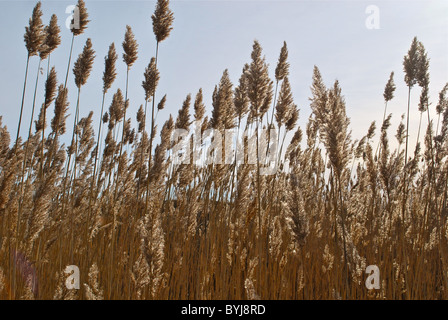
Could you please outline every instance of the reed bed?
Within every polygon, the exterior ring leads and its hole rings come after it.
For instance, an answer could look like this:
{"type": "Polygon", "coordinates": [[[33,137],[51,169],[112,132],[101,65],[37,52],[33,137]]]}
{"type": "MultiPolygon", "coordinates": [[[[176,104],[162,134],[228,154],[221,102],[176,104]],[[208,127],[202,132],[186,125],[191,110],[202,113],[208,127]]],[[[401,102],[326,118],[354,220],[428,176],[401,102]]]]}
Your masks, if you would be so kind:
{"type": "Polygon", "coordinates": [[[210,118],[205,116],[207,108],[201,88],[195,95],[188,94],[181,108],[164,123],[157,123],[157,112],[165,108],[167,97],[156,91],[163,72],[158,70],[159,47],[169,38],[174,18],[168,0],[158,0],[152,19],[156,51],[145,70],[133,70],[132,66],[138,57],[138,44],[130,26],[126,28],[121,61],[113,42],[105,58],[100,123],[93,123],[93,111],[86,115],[80,114],[79,107],[83,102],[81,89],[87,83],[93,63],[98,63],[92,41],[88,39],[72,67],[71,61],[74,41],[88,26],[88,12],[84,2],[79,0],[79,29],[74,29],[64,84],[60,82],[55,68],[50,65],[50,54],[61,44],[56,15],[44,28],[40,1],[36,6],[25,34],[27,61],[23,97],[27,88],[28,63],[30,59],[48,59],[44,101],[21,101],[16,140],[12,142],[8,129],[0,122],[0,299],[444,299],[448,298],[448,203],[448,83],[441,91],[436,104],[437,122],[430,118],[428,56],[422,43],[415,37],[403,62],[403,77],[410,91],[422,88],[417,110],[410,96],[399,128],[391,128],[391,114],[387,114],[387,105],[394,97],[397,70],[391,73],[385,87],[383,122],[371,125],[364,137],[353,139],[342,90],[338,81],[327,87],[318,67],[314,67],[310,96],[311,115],[304,129],[298,127],[299,110],[294,100],[290,82],[287,43],[281,48],[274,79],[269,76],[267,62],[260,43],[254,42],[251,56],[235,86],[226,69],[213,93],[210,118]],[[232,129],[236,132],[242,157],[224,147],[231,139],[224,135],[222,141],[215,136],[208,142],[193,143],[194,137],[188,135],[185,146],[191,146],[187,159],[202,158],[204,164],[177,161],[179,140],[173,133],[183,130],[205,135],[211,129],[220,132],[232,129]],[[128,94],[128,77],[141,77],[146,101],[132,101],[128,94]],[[30,123],[25,141],[20,136],[23,108],[38,108],[41,102],[39,116],[30,123]],[[71,264],[80,267],[80,289],[67,289],[64,269],[71,264]],[[112,93],[108,92],[117,75],[116,63],[126,63],[126,87],[112,93]],[[366,268],[376,264],[380,271],[380,289],[366,289],[366,268]],[[428,128],[409,128],[409,115],[412,111],[428,118],[428,128]],[[142,104],[136,115],[138,126],[132,129],[129,104],[142,104]],[[78,92],[67,92],[67,77],[72,68],[78,92]],[[415,147],[409,145],[409,135],[421,136],[415,147]],[[65,122],[69,112],[75,115],[72,128],[65,122]],[[60,143],[64,135],[71,137],[69,146],[60,143]],[[222,163],[207,161],[218,156],[228,160],[222,163]],[[273,160],[277,170],[266,173],[273,160]],[[289,132],[294,135],[290,141],[284,139],[289,132]]]}

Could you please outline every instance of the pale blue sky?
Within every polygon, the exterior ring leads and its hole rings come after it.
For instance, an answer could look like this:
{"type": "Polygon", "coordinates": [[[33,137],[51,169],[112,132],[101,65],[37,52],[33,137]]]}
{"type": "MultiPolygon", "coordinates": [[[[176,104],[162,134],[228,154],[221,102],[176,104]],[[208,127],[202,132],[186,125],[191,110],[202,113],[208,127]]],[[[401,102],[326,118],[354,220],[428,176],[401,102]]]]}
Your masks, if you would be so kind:
{"type": "MultiPolygon", "coordinates": [[[[438,93],[448,80],[448,1],[377,1],[199,1],[182,0],[170,2],[175,16],[174,29],[169,38],[160,45],[158,66],[161,74],[156,101],[167,93],[167,107],[157,118],[160,126],[171,112],[175,117],[187,94],[195,95],[199,88],[203,88],[207,110],[211,112],[211,95],[224,70],[228,68],[233,83],[237,84],[244,63],[249,62],[253,42],[256,38],[263,47],[272,77],[283,41],[287,42],[289,51],[290,79],[295,100],[301,110],[299,123],[303,128],[310,113],[309,102],[311,78],[314,64],[319,67],[326,83],[330,86],[335,79],[339,79],[346,101],[354,138],[363,136],[372,120],[381,121],[383,110],[383,89],[391,71],[395,71],[396,97],[388,106],[393,115],[394,132],[401,114],[406,111],[407,88],[403,80],[402,61],[415,35],[424,44],[429,54],[431,79],[430,94],[432,110],[437,103],[438,93]],[[366,11],[368,5],[376,5],[380,10],[380,30],[370,30],[365,27],[366,11]]],[[[100,112],[103,64],[110,43],[115,42],[120,59],[117,66],[118,76],[107,97],[106,110],[116,89],[125,87],[125,65],[121,58],[126,23],[132,27],[139,45],[139,58],[131,69],[129,86],[130,114],[135,126],[135,114],[140,104],[144,104],[144,93],[141,85],[144,69],[155,52],[155,41],[150,17],[155,7],[155,1],[100,1],[86,0],[90,21],[86,33],[76,36],[72,64],[89,36],[92,40],[96,55],[93,71],[81,94],[80,114],[85,117],[90,109],[95,111],[95,124],[100,112]]],[[[0,0],[0,40],[3,47],[0,63],[0,112],[11,133],[15,138],[27,54],[23,39],[24,30],[36,1],[8,1],[0,0]]],[[[62,44],[52,55],[51,63],[57,68],[59,83],[64,81],[71,34],[65,27],[65,8],[77,1],[42,1],[43,23],[47,24],[52,13],[57,14],[62,32],[62,44]]],[[[25,136],[28,127],[38,58],[31,59],[21,135],[25,136]]],[[[411,131],[418,128],[417,105],[420,89],[415,88],[412,97],[411,131]]],[[[76,92],[72,72],[68,80],[70,108],[72,114],[76,101],[76,92]]],[[[37,102],[38,109],[42,102],[44,77],[41,77],[37,102]]],[[[53,113],[53,105],[49,111],[49,120],[53,113]]],[[[68,121],[71,129],[72,116],[68,121]]]]}

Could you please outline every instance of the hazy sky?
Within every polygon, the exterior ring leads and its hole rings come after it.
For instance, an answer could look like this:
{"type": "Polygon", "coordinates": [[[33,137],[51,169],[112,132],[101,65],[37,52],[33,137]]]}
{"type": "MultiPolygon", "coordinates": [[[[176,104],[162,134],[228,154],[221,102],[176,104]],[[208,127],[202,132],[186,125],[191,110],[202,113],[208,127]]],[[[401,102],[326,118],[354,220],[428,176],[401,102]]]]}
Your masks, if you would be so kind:
{"type": "MultiPolygon", "coordinates": [[[[227,68],[233,83],[237,84],[244,64],[249,62],[254,38],[259,41],[269,64],[272,79],[282,43],[286,41],[289,49],[290,79],[296,104],[301,108],[299,124],[303,127],[310,113],[309,100],[313,65],[318,66],[328,87],[338,78],[345,98],[354,138],[361,138],[372,121],[381,122],[383,111],[383,90],[391,71],[395,71],[396,97],[390,104],[388,111],[393,113],[393,135],[401,115],[406,112],[407,88],[403,80],[402,61],[415,35],[425,45],[430,59],[430,98],[434,109],[438,99],[438,93],[448,80],[448,1],[304,1],[199,1],[182,0],[170,2],[175,16],[174,29],[169,38],[160,44],[158,68],[161,74],[156,101],[167,93],[167,107],[157,118],[160,125],[167,119],[169,112],[175,116],[187,94],[195,95],[199,88],[203,88],[208,114],[211,109],[211,95],[223,72],[227,68]],[[380,29],[367,29],[365,22],[368,16],[366,9],[371,4],[379,8],[380,29]]],[[[135,114],[140,104],[144,104],[144,93],[141,85],[144,70],[155,53],[155,41],[150,17],[155,7],[155,1],[100,1],[86,0],[90,21],[85,33],[75,38],[71,69],[87,38],[91,38],[96,52],[94,67],[86,86],[81,89],[80,115],[85,117],[90,109],[95,111],[95,124],[100,110],[104,58],[111,42],[115,42],[120,59],[117,66],[118,76],[107,97],[106,111],[115,91],[125,86],[125,65],[121,58],[126,24],[132,27],[139,45],[139,58],[130,71],[129,97],[132,120],[135,126],[135,114]]],[[[36,1],[0,1],[0,21],[2,52],[0,63],[0,113],[14,138],[19,112],[27,52],[23,40],[24,30],[36,1]]],[[[43,21],[46,25],[54,12],[58,17],[62,32],[62,44],[51,56],[51,64],[56,66],[59,82],[64,82],[71,35],[64,25],[67,18],[66,7],[77,1],[42,1],[43,21]]],[[[29,122],[38,58],[33,56],[30,65],[24,115],[21,133],[25,137],[29,122]]],[[[411,131],[417,129],[419,115],[416,109],[421,88],[415,87],[412,96],[411,131]]],[[[72,115],[76,102],[76,93],[72,71],[68,81],[70,108],[72,115]]],[[[44,76],[41,75],[36,105],[39,109],[43,99],[44,76]]],[[[49,110],[49,120],[53,113],[53,105],[49,110]]],[[[72,116],[68,121],[71,129],[72,116]]]]}

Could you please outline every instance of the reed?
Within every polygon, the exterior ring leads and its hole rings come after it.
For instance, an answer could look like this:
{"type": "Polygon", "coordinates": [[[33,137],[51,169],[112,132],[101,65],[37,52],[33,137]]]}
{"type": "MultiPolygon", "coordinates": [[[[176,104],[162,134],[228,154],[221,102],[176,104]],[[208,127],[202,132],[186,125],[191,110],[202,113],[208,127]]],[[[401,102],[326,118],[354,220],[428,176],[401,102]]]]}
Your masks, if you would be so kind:
{"type": "MultiPolygon", "coordinates": [[[[138,45],[130,27],[126,28],[123,60],[126,64],[126,89],[115,88],[108,110],[104,111],[107,95],[117,77],[115,44],[111,44],[105,57],[102,79],[100,119],[97,133],[93,128],[93,110],[82,116],[81,89],[90,78],[95,55],[89,38],[74,64],[73,73],[77,91],[76,104],[69,105],[67,82],[58,83],[57,68],[48,63],[43,100],[33,133],[31,123],[25,141],[18,135],[14,142],[0,116],[0,299],[397,299],[448,299],[447,205],[448,199],[448,131],[447,84],[440,91],[436,108],[438,125],[429,117],[430,95],[429,54],[415,37],[403,61],[405,82],[408,89],[408,106],[397,129],[391,126],[394,115],[388,112],[388,104],[396,96],[395,73],[390,73],[384,92],[384,112],[380,125],[373,121],[360,138],[353,137],[342,86],[336,79],[328,86],[317,65],[313,68],[309,104],[311,113],[304,127],[297,125],[300,113],[309,106],[298,107],[290,80],[287,45],[283,43],[272,80],[268,71],[268,61],[258,40],[253,43],[251,57],[234,84],[228,68],[224,70],[210,98],[199,88],[195,95],[188,93],[178,111],[163,123],[158,122],[158,112],[170,108],[166,95],[156,100],[156,91],[164,73],[157,68],[158,45],[170,35],[174,18],[167,1],[158,1],[152,18],[157,52],[142,72],[145,103],[138,108],[135,129],[129,117],[128,83],[133,75],[130,70],[138,56],[138,45]],[[410,128],[411,90],[417,84],[421,88],[418,113],[427,113],[428,123],[420,121],[420,129],[410,128]],[[189,162],[179,163],[179,141],[172,138],[177,128],[202,136],[188,137],[184,145],[190,147],[189,162]],[[66,289],[65,265],[79,265],[82,282],[79,290],[66,289]],[[365,287],[366,266],[373,264],[380,268],[381,289],[369,290],[365,287]],[[276,143],[273,154],[277,170],[272,174],[264,175],[269,163],[265,157],[276,143]],[[210,129],[224,133],[226,129],[235,129],[237,137],[204,136],[210,129]],[[409,134],[416,134],[418,143],[413,153],[409,152],[409,134]],[[261,129],[274,129],[278,134],[274,138],[261,129]],[[238,150],[234,154],[225,145],[230,141],[238,150]],[[66,124],[69,112],[74,116],[73,126],[66,124]],[[54,109],[51,121],[45,120],[52,105],[54,109]],[[71,139],[68,149],[61,141],[71,139]],[[224,163],[213,162],[220,156],[224,163]]],[[[45,29],[39,21],[41,15],[38,3],[26,32],[28,59],[37,54],[42,61],[59,48],[59,30],[54,16],[45,29]]],[[[88,23],[84,2],[80,1],[81,28],[73,31],[72,38],[83,33],[88,23]]],[[[40,86],[35,85],[36,98],[40,86]]]]}

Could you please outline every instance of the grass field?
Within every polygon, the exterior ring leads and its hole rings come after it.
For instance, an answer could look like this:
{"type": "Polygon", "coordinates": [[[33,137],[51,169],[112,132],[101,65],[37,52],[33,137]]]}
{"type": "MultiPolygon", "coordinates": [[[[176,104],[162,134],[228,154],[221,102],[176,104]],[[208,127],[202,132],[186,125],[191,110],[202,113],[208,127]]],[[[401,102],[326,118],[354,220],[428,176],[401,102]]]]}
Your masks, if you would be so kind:
{"type": "MultiPolygon", "coordinates": [[[[187,96],[180,110],[164,123],[156,123],[156,113],[165,107],[166,97],[155,100],[160,73],[157,68],[158,50],[169,37],[174,17],[167,0],[159,0],[152,17],[157,52],[145,70],[132,70],[141,77],[146,99],[136,115],[128,112],[128,86],[109,92],[117,74],[116,63],[127,64],[127,77],[139,54],[138,45],[130,26],[120,48],[112,43],[104,62],[103,90],[97,94],[103,100],[100,123],[92,123],[93,111],[83,118],[79,111],[81,89],[88,80],[96,53],[90,38],[86,41],[79,56],[72,57],[73,46],[60,48],[60,30],[55,14],[47,27],[42,24],[40,2],[34,9],[24,37],[28,57],[23,92],[35,90],[34,76],[28,77],[28,64],[31,59],[39,60],[44,72],[37,75],[45,84],[44,101],[22,102],[16,137],[12,137],[0,117],[0,299],[448,299],[448,82],[434,101],[429,100],[429,58],[424,46],[416,37],[403,57],[403,70],[392,72],[384,90],[384,115],[382,123],[372,123],[363,137],[351,138],[350,121],[341,87],[337,81],[327,88],[318,67],[314,68],[310,94],[311,114],[304,129],[298,126],[299,111],[291,91],[287,43],[281,48],[274,75],[270,77],[261,45],[256,40],[238,83],[232,83],[226,69],[213,94],[211,107],[205,105],[202,90],[187,96]],[[399,128],[391,127],[387,104],[394,98],[395,82],[404,79],[410,91],[399,128]],[[57,70],[48,63],[52,51],[67,49],[68,70],[57,70]],[[80,278],[79,290],[66,287],[66,266],[78,266],[80,278]],[[368,289],[366,267],[375,264],[380,272],[379,289],[368,289]],[[409,113],[419,113],[429,126],[409,129],[409,113]],[[78,92],[67,92],[67,77],[72,71],[78,92]],[[23,123],[23,109],[32,110],[32,123],[23,123]],[[239,146],[238,158],[227,145],[237,141],[239,146]],[[411,92],[420,91],[420,101],[410,101],[411,92]],[[68,113],[75,114],[74,124],[66,122],[68,113]],[[183,146],[184,164],[179,161],[179,146],[183,146]],[[418,145],[411,145],[408,136],[417,136],[418,145]],[[436,108],[437,118],[431,119],[429,108],[436,108]],[[131,117],[136,117],[138,126],[131,127],[131,117]],[[236,132],[234,137],[225,136],[226,130],[236,132]],[[72,143],[65,145],[61,142],[63,137],[72,143]]],[[[80,0],[72,31],[74,41],[89,25],[88,7],[80,0]]]]}

